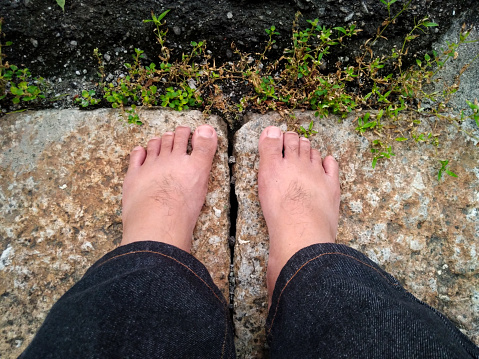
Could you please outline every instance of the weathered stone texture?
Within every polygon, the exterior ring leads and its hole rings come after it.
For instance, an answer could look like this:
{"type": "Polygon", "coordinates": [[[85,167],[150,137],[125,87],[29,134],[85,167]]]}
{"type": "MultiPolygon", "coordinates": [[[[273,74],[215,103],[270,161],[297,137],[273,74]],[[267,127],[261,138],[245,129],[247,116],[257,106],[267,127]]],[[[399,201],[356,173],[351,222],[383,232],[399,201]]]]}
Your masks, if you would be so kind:
{"type": "Polygon", "coordinates": [[[91,264],[118,245],[121,239],[121,186],[128,164],[128,154],[135,145],[146,145],[148,139],[174,129],[179,124],[195,127],[206,122],[215,127],[219,136],[219,147],[214,161],[207,199],[195,231],[192,251],[208,268],[215,282],[228,299],[228,279],[230,256],[227,241],[229,233],[229,176],[226,125],[216,116],[205,118],[197,111],[179,113],[162,110],[141,111],[141,118],[145,124],[141,127],[127,125],[118,121],[118,111],[104,110],[89,112],[66,110],[16,114],[2,118],[0,125],[0,136],[2,143],[0,154],[0,324],[1,331],[0,350],[2,358],[16,358],[28,344],[54,302],[81,277],[91,264]]]}
{"type": "MultiPolygon", "coordinates": [[[[479,273],[478,254],[479,224],[479,158],[478,143],[451,125],[441,125],[432,118],[424,121],[435,128],[434,133],[442,132],[444,136],[438,149],[431,145],[417,144],[413,141],[394,144],[393,152],[397,155],[390,160],[379,161],[375,170],[371,166],[372,159],[367,139],[355,133],[354,116],[339,123],[337,118],[317,119],[311,113],[297,113],[297,118],[304,126],[314,119],[314,127],[319,133],[312,138],[313,146],[320,149],[324,155],[331,154],[338,160],[340,167],[341,196],[340,219],[337,241],[362,251],[401,281],[414,295],[442,311],[468,336],[479,344],[479,273]],[[450,159],[450,169],[459,175],[458,179],[447,176],[438,183],[439,160],[450,159]]],[[[237,237],[234,256],[236,279],[234,314],[237,337],[237,350],[241,358],[260,358],[265,356],[265,334],[263,328],[267,314],[266,272],[268,248],[268,237],[257,194],[257,174],[259,159],[257,148],[259,135],[264,128],[270,125],[285,125],[277,112],[264,115],[254,115],[236,134],[234,151],[236,160],[234,171],[239,207],[237,225],[237,237]]],[[[478,127],[465,125],[479,137],[478,127]]]]}

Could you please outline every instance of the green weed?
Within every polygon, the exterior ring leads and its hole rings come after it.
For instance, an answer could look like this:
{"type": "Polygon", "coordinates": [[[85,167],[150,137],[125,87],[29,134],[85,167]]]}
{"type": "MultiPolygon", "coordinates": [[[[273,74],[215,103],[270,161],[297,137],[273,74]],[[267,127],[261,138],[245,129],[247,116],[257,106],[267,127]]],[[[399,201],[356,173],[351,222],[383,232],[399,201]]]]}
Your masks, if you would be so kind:
{"type": "Polygon", "coordinates": [[[306,138],[307,138],[319,132],[314,130],[313,131],[314,121],[311,121],[309,124],[308,128],[306,129],[302,126],[299,127],[299,131],[298,132],[306,138]]]}
{"type": "Polygon", "coordinates": [[[45,80],[41,77],[33,77],[29,69],[27,68],[20,68],[17,66],[3,61],[4,55],[2,52],[2,47],[11,46],[13,42],[7,42],[3,44],[1,41],[4,35],[2,31],[3,18],[0,18],[0,101],[5,100],[11,101],[12,104],[22,106],[24,103],[46,98],[44,94],[45,80]]]}
{"type": "MultiPolygon", "coordinates": [[[[144,64],[143,50],[136,49],[131,63],[124,64],[129,74],[109,84],[103,83],[104,73],[101,58],[97,55],[100,66],[99,74],[102,79],[98,93],[103,92],[103,98],[115,108],[121,108],[129,122],[140,123],[135,106],[160,106],[181,110],[193,107],[200,108],[205,112],[221,112],[226,119],[235,118],[238,112],[276,110],[288,117],[289,128],[307,136],[314,133],[312,126],[307,129],[298,125],[293,113],[294,109],[314,110],[317,118],[334,114],[344,118],[351,114],[362,110],[364,114],[357,117],[356,132],[371,138],[372,167],[376,166],[378,160],[389,159],[394,156],[393,145],[410,140],[419,145],[440,146],[440,134],[420,131],[420,118],[427,114],[454,123],[472,118],[479,127],[479,110],[477,102],[467,102],[473,114],[468,115],[463,111],[459,120],[444,116],[449,100],[459,87],[460,77],[469,65],[464,66],[453,83],[443,83],[443,91],[430,91],[428,85],[442,81],[438,75],[447,62],[457,59],[459,47],[479,40],[469,40],[470,30],[461,27],[458,43],[448,43],[446,48],[438,52],[432,51],[421,58],[415,58],[409,52],[409,45],[420,36],[438,25],[425,17],[415,22],[413,28],[406,34],[399,48],[393,47],[388,55],[375,56],[375,45],[379,39],[385,39],[386,30],[411,6],[411,0],[405,2],[397,13],[391,13],[391,6],[398,0],[380,0],[388,9],[388,17],[378,29],[377,34],[362,45],[363,50],[355,60],[347,64],[337,62],[334,69],[328,69],[326,65],[328,59],[335,49],[343,46],[361,31],[356,26],[328,28],[320,24],[318,19],[307,20],[308,26],[301,29],[298,24],[301,13],[297,14],[293,24],[290,47],[284,49],[282,57],[270,62],[267,56],[276,42],[275,37],[279,34],[274,25],[265,30],[267,37],[262,51],[252,54],[242,52],[232,43],[232,50],[237,59],[218,66],[208,53],[205,41],[191,42],[191,49],[183,54],[177,61],[170,61],[170,51],[166,45],[165,18],[170,10],[164,11],[159,17],[152,13],[152,17],[144,22],[153,24],[156,40],[160,44],[159,63],[144,64]],[[247,90],[238,103],[223,95],[222,89],[225,85],[240,83],[247,85],[247,90]],[[433,104],[426,108],[422,102],[433,104]]],[[[93,94],[88,93],[89,97],[79,100],[82,106],[93,99],[93,94]]]]}
{"type": "Polygon", "coordinates": [[[455,173],[451,171],[447,168],[449,163],[449,161],[447,160],[443,160],[445,161],[440,160],[441,167],[438,172],[438,181],[440,181],[443,176],[443,173],[445,173],[453,177],[459,177],[455,173]]]}

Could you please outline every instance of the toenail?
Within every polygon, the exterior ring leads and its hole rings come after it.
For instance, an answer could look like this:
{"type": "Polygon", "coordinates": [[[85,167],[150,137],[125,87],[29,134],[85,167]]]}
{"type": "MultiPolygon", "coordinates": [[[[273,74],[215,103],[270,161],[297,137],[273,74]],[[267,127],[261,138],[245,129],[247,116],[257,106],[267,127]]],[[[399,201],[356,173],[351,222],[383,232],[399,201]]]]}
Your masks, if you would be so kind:
{"type": "Polygon", "coordinates": [[[200,136],[209,138],[213,136],[214,132],[213,128],[212,128],[208,126],[202,126],[197,129],[199,137],[200,136]]]}
{"type": "Polygon", "coordinates": [[[270,127],[267,132],[267,136],[271,138],[277,138],[281,137],[281,130],[277,127],[270,127]]]}
{"type": "Polygon", "coordinates": [[[308,139],[304,137],[299,138],[303,141],[308,142],[309,142],[309,139],[308,139]]]}
{"type": "Polygon", "coordinates": [[[141,146],[137,146],[133,148],[133,151],[138,151],[143,149],[143,147],[141,146]]]}

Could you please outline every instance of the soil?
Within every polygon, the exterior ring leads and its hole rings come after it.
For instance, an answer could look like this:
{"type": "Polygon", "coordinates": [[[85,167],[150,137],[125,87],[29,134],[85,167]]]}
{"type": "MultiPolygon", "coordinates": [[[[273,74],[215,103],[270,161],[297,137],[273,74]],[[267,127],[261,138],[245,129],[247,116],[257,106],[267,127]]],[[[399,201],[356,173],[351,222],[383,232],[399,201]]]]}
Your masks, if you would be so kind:
{"type": "MultiPolygon", "coordinates": [[[[388,15],[387,8],[378,0],[347,1],[343,0],[281,0],[273,1],[231,0],[199,0],[195,1],[177,0],[145,0],[140,2],[120,0],[91,0],[87,2],[66,0],[65,11],[61,10],[55,0],[0,0],[1,14],[5,21],[3,28],[5,35],[4,41],[14,41],[12,46],[3,48],[7,62],[27,66],[35,76],[44,76],[51,84],[50,95],[68,94],[49,106],[65,108],[82,89],[90,87],[97,81],[98,64],[93,55],[93,49],[98,48],[106,63],[105,72],[115,76],[126,70],[122,64],[130,61],[135,47],[144,50],[148,61],[156,61],[159,48],[153,32],[154,24],[141,21],[150,18],[153,10],[157,16],[166,9],[172,9],[166,18],[168,30],[167,45],[172,51],[172,57],[177,58],[190,49],[190,41],[205,40],[217,63],[234,60],[231,45],[232,41],[242,50],[253,54],[261,50],[267,38],[264,30],[274,25],[279,33],[276,45],[269,58],[277,58],[291,42],[291,29],[296,11],[302,13],[300,25],[307,26],[306,19],[319,19],[321,24],[327,27],[344,26],[354,23],[363,31],[329,56],[328,67],[333,68],[337,60],[347,63],[354,60],[355,54],[365,40],[375,35],[378,27],[388,15]]],[[[378,41],[375,47],[376,54],[389,53],[392,46],[400,46],[405,36],[414,25],[414,21],[426,16],[440,25],[411,43],[409,54],[421,56],[438,38],[450,28],[451,22],[476,4],[476,0],[412,0],[410,9],[388,28],[385,34],[387,40],[378,41]]],[[[396,14],[405,2],[400,0],[391,6],[391,13],[396,14]]]]}

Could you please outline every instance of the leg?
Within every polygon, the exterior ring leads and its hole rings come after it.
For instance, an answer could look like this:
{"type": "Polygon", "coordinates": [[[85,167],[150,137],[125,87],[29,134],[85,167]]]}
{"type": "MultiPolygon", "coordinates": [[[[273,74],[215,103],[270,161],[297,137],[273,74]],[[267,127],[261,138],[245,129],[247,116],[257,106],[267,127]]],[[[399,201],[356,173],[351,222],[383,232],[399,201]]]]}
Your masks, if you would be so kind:
{"type": "Polygon", "coordinates": [[[311,149],[308,139],[300,139],[296,133],[281,134],[278,128],[270,127],[263,131],[260,140],[259,196],[270,236],[270,253],[267,276],[270,308],[266,329],[272,357],[337,358],[479,358],[479,349],[436,310],[421,302],[401,287],[397,281],[362,254],[346,246],[334,244],[339,212],[339,194],[338,165],[331,156],[322,161],[319,152],[311,149]]]}
{"type": "Polygon", "coordinates": [[[120,247],[106,255],[91,267],[82,279],[54,305],[36,336],[21,358],[150,358],[177,357],[181,358],[220,357],[229,358],[235,356],[232,330],[227,303],[202,264],[188,253],[194,227],[205,199],[209,174],[217,143],[216,131],[210,126],[205,125],[197,128],[192,139],[193,150],[191,156],[186,153],[190,131],[189,127],[178,127],[174,133],[165,133],[163,137],[151,140],[146,150],[139,146],[131,152],[129,169],[124,182],[123,205],[123,239],[120,247]]]}

